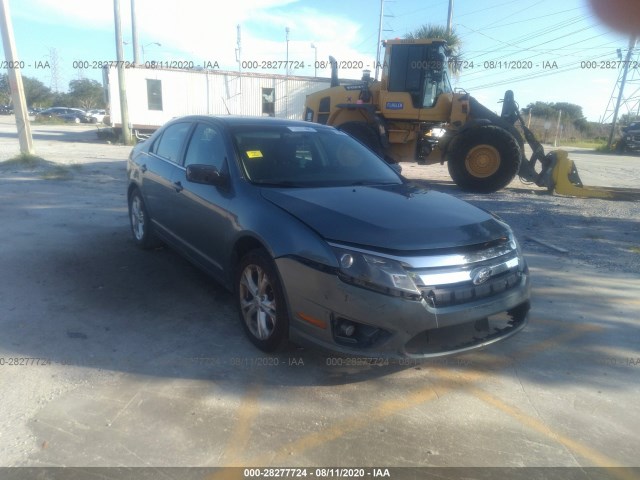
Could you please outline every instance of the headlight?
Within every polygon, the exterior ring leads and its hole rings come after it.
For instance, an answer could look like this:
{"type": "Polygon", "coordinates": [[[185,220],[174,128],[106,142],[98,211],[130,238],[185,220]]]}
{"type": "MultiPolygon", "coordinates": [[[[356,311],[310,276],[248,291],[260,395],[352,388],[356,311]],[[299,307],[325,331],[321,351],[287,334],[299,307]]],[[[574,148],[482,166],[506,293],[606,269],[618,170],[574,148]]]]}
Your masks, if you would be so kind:
{"type": "Polygon", "coordinates": [[[400,262],[384,257],[337,247],[332,247],[339,263],[339,277],[346,282],[383,293],[396,296],[419,297],[421,293],[413,279],[411,273],[405,270],[400,262]]]}

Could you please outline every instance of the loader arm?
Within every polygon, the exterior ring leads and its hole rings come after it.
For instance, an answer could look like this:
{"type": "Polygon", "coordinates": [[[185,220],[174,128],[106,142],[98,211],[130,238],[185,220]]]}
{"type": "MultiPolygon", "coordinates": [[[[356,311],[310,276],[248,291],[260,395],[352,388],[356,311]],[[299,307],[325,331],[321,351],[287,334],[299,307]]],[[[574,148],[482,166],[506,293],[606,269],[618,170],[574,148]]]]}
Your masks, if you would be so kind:
{"type": "Polygon", "coordinates": [[[640,192],[632,189],[622,189],[584,186],[581,180],[574,162],[568,158],[567,152],[561,149],[545,154],[544,148],[530,129],[526,126],[517,106],[513,99],[512,91],[507,91],[505,95],[505,104],[503,108],[503,118],[508,115],[505,109],[512,110],[511,116],[517,120],[521,128],[525,138],[532,150],[532,156],[528,159],[524,158],[520,168],[519,175],[523,182],[534,183],[538,186],[546,188],[551,193],[555,192],[560,195],[573,196],[587,198],[594,198],[624,200],[633,200],[640,197],[640,192]],[[536,171],[536,165],[539,161],[541,165],[541,171],[536,171]]]}

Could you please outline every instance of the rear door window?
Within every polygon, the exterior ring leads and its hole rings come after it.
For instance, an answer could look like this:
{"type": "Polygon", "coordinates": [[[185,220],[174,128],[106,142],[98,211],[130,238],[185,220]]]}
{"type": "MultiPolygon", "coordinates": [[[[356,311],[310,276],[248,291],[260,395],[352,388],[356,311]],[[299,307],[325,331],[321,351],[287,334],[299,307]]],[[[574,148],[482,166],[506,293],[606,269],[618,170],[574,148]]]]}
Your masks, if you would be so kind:
{"type": "Polygon", "coordinates": [[[152,148],[152,150],[156,155],[174,163],[179,163],[182,149],[192,125],[191,123],[186,122],[184,123],[176,123],[166,128],[161,137],[157,140],[152,148]]]}

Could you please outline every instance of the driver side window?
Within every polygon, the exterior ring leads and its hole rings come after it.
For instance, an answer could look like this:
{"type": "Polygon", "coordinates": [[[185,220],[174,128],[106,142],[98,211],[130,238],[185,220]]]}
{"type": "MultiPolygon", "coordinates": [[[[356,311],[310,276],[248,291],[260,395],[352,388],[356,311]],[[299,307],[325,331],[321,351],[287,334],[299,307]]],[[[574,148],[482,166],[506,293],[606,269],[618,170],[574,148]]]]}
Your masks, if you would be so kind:
{"type": "Polygon", "coordinates": [[[195,164],[214,166],[220,171],[222,169],[226,155],[226,150],[222,134],[214,126],[201,123],[197,125],[186,151],[184,166],[195,164]]]}

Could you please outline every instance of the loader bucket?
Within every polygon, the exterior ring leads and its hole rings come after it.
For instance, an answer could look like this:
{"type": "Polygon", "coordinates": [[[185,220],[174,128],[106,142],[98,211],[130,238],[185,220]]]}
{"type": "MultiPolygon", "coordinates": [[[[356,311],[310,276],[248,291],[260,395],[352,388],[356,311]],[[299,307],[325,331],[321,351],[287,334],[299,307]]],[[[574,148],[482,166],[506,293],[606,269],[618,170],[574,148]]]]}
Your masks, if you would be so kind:
{"type": "Polygon", "coordinates": [[[603,187],[588,187],[583,185],[574,162],[568,158],[567,152],[562,150],[553,151],[555,158],[552,174],[553,190],[557,194],[561,195],[588,198],[596,198],[618,200],[635,200],[640,199],[640,190],[632,189],[622,189],[603,187]]]}

